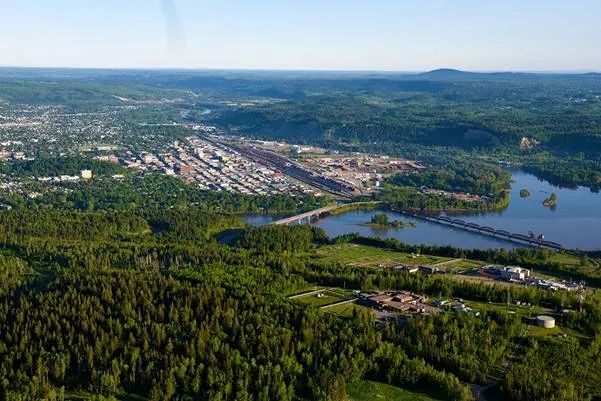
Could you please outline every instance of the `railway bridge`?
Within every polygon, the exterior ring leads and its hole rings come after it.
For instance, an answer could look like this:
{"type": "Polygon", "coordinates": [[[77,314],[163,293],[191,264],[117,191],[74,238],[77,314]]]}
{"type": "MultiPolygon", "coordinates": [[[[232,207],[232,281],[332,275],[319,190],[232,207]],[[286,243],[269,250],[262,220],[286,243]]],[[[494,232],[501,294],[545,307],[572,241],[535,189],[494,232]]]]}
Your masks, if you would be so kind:
{"type": "MultiPolygon", "coordinates": [[[[526,235],[518,233],[512,233],[506,230],[476,224],[459,219],[454,219],[447,216],[430,215],[413,211],[396,209],[392,208],[391,211],[439,224],[445,225],[480,234],[510,241],[553,250],[564,250],[563,246],[556,242],[545,240],[541,237],[536,237],[533,235],[526,235]]],[[[364,205],[372,205],[381,203],[383,202],[355,202],[353,203],[341,203],[324,207],[275,221],[270,224],[277,225],[300,224],[308,224],[327,216],[337,209],[358,207],[364,205]]]]}
{"type": "Polygon", "coordinates": [[[542,247],[555,250],[564,250],[563,246],[557,242],[549,241],[533,235],[526,235],[518,233],[512,233],[506,230],[486,226],[482,226],[475,223],[469,222],[459,219],[453,219],[446,216],[440,216],[424,214],[412,211],[392,209],[396,212],[432,222],[449,226],[477,233],[515,242],[524,243],[534,246],[542,247]]]}

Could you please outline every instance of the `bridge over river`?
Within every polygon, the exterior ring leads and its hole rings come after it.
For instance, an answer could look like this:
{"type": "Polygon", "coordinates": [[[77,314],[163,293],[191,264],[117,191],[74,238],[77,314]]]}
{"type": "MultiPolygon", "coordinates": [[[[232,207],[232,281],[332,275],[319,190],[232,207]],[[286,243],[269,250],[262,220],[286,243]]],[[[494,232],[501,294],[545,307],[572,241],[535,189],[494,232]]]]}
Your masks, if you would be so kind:
{"type": "Polygon", "coordinates": [[[301,224],[307,223],[308,224],[312,222],[328,216],[333,211],[340,209],[347,209],[351,210],[354,208],[358,208],[362,206],[372,206],[382,203],[375,200],[375,202],[364,202],[340,203],[324,207],[285,218],[273,222],[270,224],[279,225],[284,225],[296,223],[301,224]]]}
{"type": "Polygon", "coordinates": [[[309,223],[323,217],[327,216],[333,210],[340,207],[340,205],[332,205],[296,215],[278,220],[270,223],[276,225],[286,225],[294,223],[302,224],[305,223],[309,223]]]}
{"type": "MultiPolygon", "coordinates": [[[[512,233],[508,231],[480,225],[459,219],[453,219],[447,216],[429,215],[412,211],[390,208],[389,210],[409,216],[427,221],[452,227],[479,234],[493,237],[509,241],[555,250],[564,250],[563,246],[557,242],[549,241],[532,236],[516,233],[512,233]]],[[[382,202],[357,202],[355,203],[343,203],[324,207],[275,221],[271,223],[276,225],[299,224],[309,224],[315,221],[328,216],[334,211],[340,209],[349,209],[358,208],[362,206],[372,206],[382,202]]]]}
{"type": "Polygon", "coordinates": [[[563,246],[556,242],[544,240],[531,235],[526,235],[518,233],[512,233],[508,231],[491,227],[478,225],[478,224],[469,222],[459,219],[453,219],[447,216],[428,215],[406,210],[390,209],[392,211],[420,219],[429,221],[435,223],[450,226],[483,235],[491,236],[509,241],[528,244],[528,245],[546,248],[554,250],[564,250],[563,246]]]}

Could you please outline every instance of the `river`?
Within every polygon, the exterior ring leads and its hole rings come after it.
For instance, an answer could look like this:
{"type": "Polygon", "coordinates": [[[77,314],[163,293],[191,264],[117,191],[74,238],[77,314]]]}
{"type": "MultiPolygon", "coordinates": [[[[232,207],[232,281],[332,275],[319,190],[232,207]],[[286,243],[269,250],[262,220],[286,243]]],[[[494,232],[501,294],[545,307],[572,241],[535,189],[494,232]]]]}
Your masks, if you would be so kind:
{"type": "MultiPolygon", "coordinates": [[[[591,192],[588,188],[580,187],[575,189],[561,188],[553,185],[530,174],[518,170],[512,172],[512,187],[509,207],[500,211],[477,213],[453,213],[453,217],[458,217],[465,221],[527,235],[531,230],[535,235],[544,234],[546,240],[557,242],[567,248],[587,250],[601,249],[601,194],[591,192]],[[557,206],[553,209],[543,206],[543,201],[555,192],[557,196],[557,206]],[[522,188],[527,189],[531,195],[523,198],[519,195],[522,188]]],[[[318,221],[313,225],[323,228],[328,235],[332,237],[355,232],[365,236],[372,236],[397,239],[408,244],[450,245],[463,248],[504,248],[508,249],[523,246],[519,244],[421,220],[416,221],[416,227],[406,227],[398,229],[382,229],[363,225],[380,211],[352,211],[340,215],[330,216],[318,221]]],[[[277,218],[270,216],[255,216],[246,220],[251,224],[266,224],[277,218]]],[[[391,220],[414,221],[410,218],[393,212],[386,212],[391,220]]]]}

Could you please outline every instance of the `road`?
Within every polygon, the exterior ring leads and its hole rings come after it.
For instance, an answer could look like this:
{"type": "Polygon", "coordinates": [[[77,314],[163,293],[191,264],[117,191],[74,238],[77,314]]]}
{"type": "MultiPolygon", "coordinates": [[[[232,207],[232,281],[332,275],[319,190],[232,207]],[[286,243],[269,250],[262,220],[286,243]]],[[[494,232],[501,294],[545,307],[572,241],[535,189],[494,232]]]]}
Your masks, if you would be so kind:
{"type": "Polygon", "coordinates": [[[483,385],[472,385],[472,394],[476,401],[487,401],[484,395],[484,392],[498,384],[511,366],[511,365],[517,358],[524,341],[526,339],[530,329],[528,325],[516,343],[512,352],[508,357],[503,365],[499,371],[498,375],[494,377],[492,381],[483,385]]]}
{"type": "Polygon", "coordinates": [[[282,219],[270,223],[276,225],[288,224],[295,221],[304,219],[309,218],[316,215],[319,216],[320,214],[328,212],[340,207],[339,205],[333,205],[314,210],[297,215],[282,219]]]}
{"type": "Polygon", "coordinates": [[[336,209],[341,208],[352,206],[369,205],[379,204],[383,202],[377,201],[370,201],[366,202],[362,202],[342,203],[334,205],[324,207],[282,219],[275,221],[269,224],[282,225],[312,217],[313,216],[319,216],[323,213],[331,212],[336,209]]]}
{"type": "Polygon", "coordinates": [[[346,304],[353,303],[357,301],[357,298],[351,298],[353,299],[349,299],[333,303],[325,305],[320,307],[320,309],[324,309],[332,307],[346,304]]]}
{"type": "Polygon", "coordinates": [[[323,289],[313,290],[315,291],[306,292],[294,295],[287,297],[290,299],[294,299],[312,295],[320,293],[325,291],[328,289],[321,288],[323,289]]]}
{"type": "Polygon", "coordinates": [[[440,262],[433,264],[433,266],[444,266],[450,264],[456,263],[465,260],[462,258],[457,258],[453,259],[440,262]]]}

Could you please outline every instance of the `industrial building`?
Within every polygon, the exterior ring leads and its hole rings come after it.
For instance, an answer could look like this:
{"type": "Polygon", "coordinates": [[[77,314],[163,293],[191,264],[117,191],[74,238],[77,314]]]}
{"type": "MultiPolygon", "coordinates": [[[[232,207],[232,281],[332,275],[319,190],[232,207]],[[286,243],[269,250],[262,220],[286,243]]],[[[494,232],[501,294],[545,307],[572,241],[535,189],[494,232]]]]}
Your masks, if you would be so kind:
{"type": "Polygon", "coordinates": [[[536,317],[536,322],[537,326],[542,327],[547,329],[554,328],[555,326],[555,320],[553,317],[545,315],[540,315],[536,317]]]}

